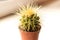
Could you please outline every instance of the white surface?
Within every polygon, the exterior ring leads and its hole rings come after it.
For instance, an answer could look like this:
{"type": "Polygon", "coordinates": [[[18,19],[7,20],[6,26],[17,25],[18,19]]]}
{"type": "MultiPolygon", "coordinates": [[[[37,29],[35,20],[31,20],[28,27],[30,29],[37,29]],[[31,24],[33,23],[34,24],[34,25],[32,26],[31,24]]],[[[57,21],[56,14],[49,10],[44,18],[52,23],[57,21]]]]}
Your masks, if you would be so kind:
{"type": "MultiPolygon", "coordinates": [[[[42,28],[39,36],[39,40],[60,40],[60,1],[56,1],[52,3],[41,8],[39,11],[41,15],[42,23],[42,28]]],[[[16,15],[12,15],[4,18],[2,19],[0,19],[0,40],[21,40],[20,34],[18,29],[19,19],[18,21],[19,15],[17,13],[16,15]]]]}
{"type": "Polygon", "coordinates": [[[1,20],[0,18],[0,40],[20,40],[21,36],[20,38],[20,34],[18,28],[18,22],[17,17],[18,19],[17,15],[14,15],[10,16],[1,20]]]}

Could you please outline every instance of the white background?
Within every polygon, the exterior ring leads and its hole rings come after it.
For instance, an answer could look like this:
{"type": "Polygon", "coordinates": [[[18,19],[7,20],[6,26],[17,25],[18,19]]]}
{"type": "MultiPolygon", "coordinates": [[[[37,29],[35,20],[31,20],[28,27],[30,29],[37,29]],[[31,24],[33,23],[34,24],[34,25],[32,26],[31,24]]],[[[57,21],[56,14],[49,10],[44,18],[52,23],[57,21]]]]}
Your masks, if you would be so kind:
{"type": "MultiPolygon", "coordinates": [[[[55,1],[47,5],[42,6],[42,7],[39,11],[39,12],[41,16],[40,15],[42,22],[42,27],[41,31],[39,35],[39,40],[60,40],[60,1],[55,1]]],[[[21,40],[21,38],[20,33],[18,28],[19,22],[19,15],[17,14],[12,14],[14,15],[10,15],[0,19],[0,40],[21,40]]]]}

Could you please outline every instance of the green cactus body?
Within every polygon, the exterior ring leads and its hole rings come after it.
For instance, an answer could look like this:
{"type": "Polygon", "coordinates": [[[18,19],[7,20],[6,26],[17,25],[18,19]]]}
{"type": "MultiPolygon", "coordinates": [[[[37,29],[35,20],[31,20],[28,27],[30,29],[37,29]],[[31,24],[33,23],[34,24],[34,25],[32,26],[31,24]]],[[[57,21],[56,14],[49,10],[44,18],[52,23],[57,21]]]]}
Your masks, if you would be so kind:
{"type": "Polygon", "coordinates": [[[23,15],[20,21],[21,21],[21,26],[20,26],[22,30],[29,32],[29,31],[32,32],[40,30],[41,26],[40,27],[39,16],[36,15],[38,14],[32,14],[30,17],[26,16],[23,15]]]}
{"type": "Polygon", "coordinates": [[[20,24],[19,28],[24,31],[31,32],[39,31],[41,27],[40,23],[39,19],[40,21],[40,19],[35,10],[35,8],[27,6],[25,9],[25,7],[23,8],[22,9],[19,13],[21,13],[21,17],[23,18],[20,19],[21,25],[20,24]]]}

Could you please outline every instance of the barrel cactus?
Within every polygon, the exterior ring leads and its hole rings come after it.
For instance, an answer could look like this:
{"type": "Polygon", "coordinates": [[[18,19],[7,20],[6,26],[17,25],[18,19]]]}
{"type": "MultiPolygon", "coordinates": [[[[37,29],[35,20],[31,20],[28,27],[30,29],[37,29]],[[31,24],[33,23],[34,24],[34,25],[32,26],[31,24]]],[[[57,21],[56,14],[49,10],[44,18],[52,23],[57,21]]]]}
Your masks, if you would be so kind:
{"type": "Polygon", "coordinates": [[[41,27],[40,23],[39,19],[40,21],[40,18],[37,14],[37,10],[38,8],[34,6],[24,6],[19,9],[19,13],[21,14],[20,23],[19,29],[24,30],[22,31],[32,32],[39,31],[41,27]]]}

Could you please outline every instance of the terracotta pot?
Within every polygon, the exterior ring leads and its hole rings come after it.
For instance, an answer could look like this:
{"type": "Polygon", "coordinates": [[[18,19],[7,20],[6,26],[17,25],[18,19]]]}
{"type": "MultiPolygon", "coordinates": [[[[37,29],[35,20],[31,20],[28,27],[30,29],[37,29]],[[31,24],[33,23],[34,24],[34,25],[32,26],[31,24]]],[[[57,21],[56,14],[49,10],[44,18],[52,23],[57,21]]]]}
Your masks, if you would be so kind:
{"type": "Polygon", "coordinates": [[[20,31],[22,39],[23,40],[38,40],[39,32],[40,31],[36,32],[30,32],[20,31]]]}

